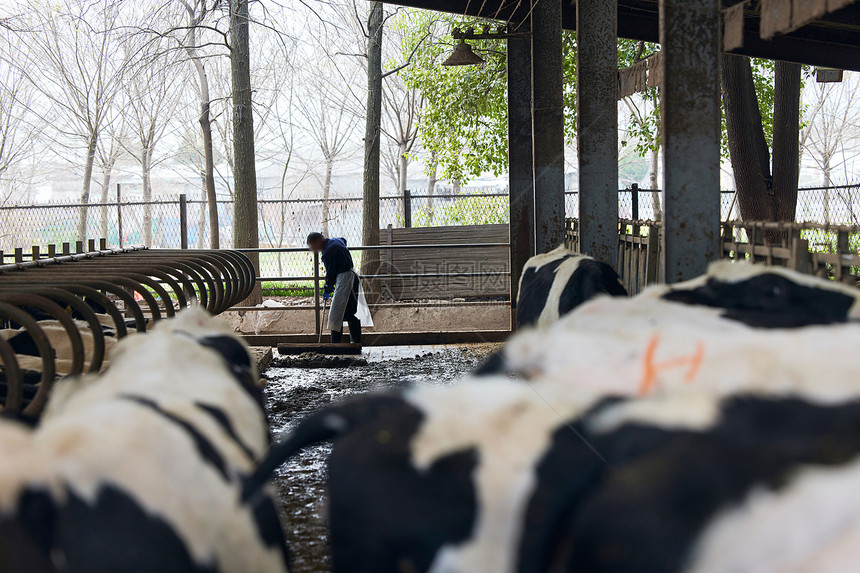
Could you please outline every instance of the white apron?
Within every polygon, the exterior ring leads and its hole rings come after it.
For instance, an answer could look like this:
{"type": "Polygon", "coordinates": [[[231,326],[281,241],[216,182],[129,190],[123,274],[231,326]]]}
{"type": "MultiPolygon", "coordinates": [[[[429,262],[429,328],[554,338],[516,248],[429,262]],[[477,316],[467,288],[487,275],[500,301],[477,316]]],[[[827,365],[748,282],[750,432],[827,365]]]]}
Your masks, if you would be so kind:
{"type": "Polygon", "coordinates": [[[345,312],[353,287],[354,281],[359,281],[356,316],[360,321],[362,327],[372,327],[373,323],[360,280],[358,275],[353,269],[339,274],[336,280],[335,287],[331,300],[327,328],[331,331],[342,332],[345,312]]]}

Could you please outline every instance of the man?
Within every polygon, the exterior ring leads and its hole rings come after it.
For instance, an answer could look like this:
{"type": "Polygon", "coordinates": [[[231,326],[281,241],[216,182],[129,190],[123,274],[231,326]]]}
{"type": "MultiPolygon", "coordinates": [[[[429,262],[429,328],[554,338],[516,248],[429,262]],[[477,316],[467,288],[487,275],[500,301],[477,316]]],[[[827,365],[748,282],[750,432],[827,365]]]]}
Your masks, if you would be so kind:
{"type": "Polygon", "coordinates": [[[321,233],[315,232],[308,235],[307,244],[311,251],[320,253],[326,272],[326,278],[323,295],[325,301],[331,300],[328,318],[328,327],[331,332],[331,343],[341,343],[344,320],[348,323],[351,343],[361,343],[361,320],[355,315],[358,309],[360,280],[354,269],[353,261],[344,238],[326,238],[321,233]]]}

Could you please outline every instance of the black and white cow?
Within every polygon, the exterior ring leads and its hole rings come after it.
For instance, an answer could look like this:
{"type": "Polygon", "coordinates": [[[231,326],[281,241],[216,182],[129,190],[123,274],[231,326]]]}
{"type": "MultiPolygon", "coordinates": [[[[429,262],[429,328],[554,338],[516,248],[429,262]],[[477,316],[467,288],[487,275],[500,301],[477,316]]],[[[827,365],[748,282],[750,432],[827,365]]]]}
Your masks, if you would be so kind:
{"type": "Polygon", "coordinates": [[[608,572],[689,572],[819,570],[803,566],[860,524],[860,503],[852,493],[860,476],[860,400],[830,403],[828,394],[723,396],[697,391],[654,395],[644,398],[606,396],[540,380],[529,386],[494,378],[447,387],[417,388],[394,394],[365,396],[315,414],[299,424],[289,438],[275,448],[245,489],[249,499],[278,464],[301,448],[321,440],[335,440],[327,465],[333,571],[542,573],[547,571],[608,572]]]}
{"type": "MultiPolygon", "coordinates": [[[[527,261],[520,278],[517,300],[517,326],[522,329],[534,327],[544,330],[585,302],[601,295],[624,298],[628,294],[616,272],[607,264],[568,250],[562,246],[550,252],[532,257],[527,261]]],[[[506,366],[504,349],[489,357],[474,373],[481,375],[498,374],[505,372],[514,373],[506,366]]]]}
{"type": "MultiPolygon", "coordinates": [[[[497,371],[514,372],[529,379],[563,374],[566,379],[603,391],[627,394],[663,387],[682,387],[692,384],[702,384],[729,392],[742,390],[745,385],[756,384],[763,388],[797,384],[817,384],[822,379],[839,381],[855,364],[837,361],[827,364],[819,358],[822,354],[848,353],[860,333],[860,291],[829,281],[767,266],[720,262],[713,265],[706,276],[679,285],[654,287],[631,299],[601,298],[588,302],[547,329],[524,331],[514,336],[499,353],[497,371]]],[[[840,394],[851,389],[835,383],[832,391],[840,394]]],[[[853,375],[860,375],[859,362],[853,375]]]]}
{"type": "Polygon", "coordinates": [[[615,271],[607,264],[568,250],[562,246],[548,253],[535,256],[529,259],[523,269],[519,284],[517,303],[517,321],[518,327],[536,326],[540,328],[549,326],[583,303],[599,295],[627,296],[627,293],[615,271]]]}
{"type": "Polygon", "coordinates": [[[119,342],[108,372],[58,383],[38,427],[32,430],[7,422],[0,426],[0,571],[19,571],[18,564],[31,564],[34,571],[102,572],[115,571],[250,572],[287,571],[287,550],[274,502],[265,492],[247,504],[240,499],[242,476],[252,472],[271,442],[256,369],[244,344],[226,327],[199,309],[189,309],[172,319],[159,322],[148,335],[132,335],[119,342]]]}

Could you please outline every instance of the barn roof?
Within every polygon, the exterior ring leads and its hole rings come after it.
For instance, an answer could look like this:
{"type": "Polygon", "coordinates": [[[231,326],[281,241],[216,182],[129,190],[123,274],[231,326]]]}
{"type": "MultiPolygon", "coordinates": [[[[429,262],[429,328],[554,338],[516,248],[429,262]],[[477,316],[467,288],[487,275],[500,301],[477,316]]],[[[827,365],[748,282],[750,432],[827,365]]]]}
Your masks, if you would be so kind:
{"type": "MultiPolygon", "coordinates": [[[[789,61],[811,65],[860,71],[860,1],[846,0],[723,0],[723,51],[762,58],[789,61]]],[[[450,13],[463,14],[519,23],[528,15],[530,7],[530,0],[383,0],[389,3],[450,13]]],[[[657,43],[659,39],[659,0],[618,0],[618,33],[620,37],[657,43]]],[[[562,10],[563,27],[568,30],[576,30],[576,0],[564,0],[562,10]]]]}

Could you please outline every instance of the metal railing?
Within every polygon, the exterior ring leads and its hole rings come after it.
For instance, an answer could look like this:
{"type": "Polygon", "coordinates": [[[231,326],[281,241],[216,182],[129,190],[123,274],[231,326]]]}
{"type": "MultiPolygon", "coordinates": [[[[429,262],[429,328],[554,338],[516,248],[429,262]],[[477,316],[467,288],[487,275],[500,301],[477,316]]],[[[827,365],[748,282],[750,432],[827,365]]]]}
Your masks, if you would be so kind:
{"type": "MultiPolygon", "coordinates": [[[[321,320],[321,285],[325,278],[321,274],[321,262],[319,253],[313,252],[312,274],[304,276],[276,277],[257,277],[257,283],[276,281],[313,281],[315,323],[315,334],[319,335],[323,327],[321,320]]],[[[510,242],[500,243],[438,244],[381,245],[373,246],[350,246],[349,250],[355,252],[434,249],[446,250],[475,248],[510,249],[510,242]]],[[[410,273],[391,273],[362,275],[361,278],[368,281],[379,280],[422,278],[468,278],[510,276],[510,271],[489,271],[485,272],[410,273]]],[[[307,249],[297,248],[256,248],[236,249],[243,254],[275,253],[307,253],[307,249]]],[[[297,305],[285,307],[235,307],[231,310],[256,312],[263,311],[308,310],[308,306],[297,305]]],[[[390,306],[373,303],[370,307],[390,306]]]]}

